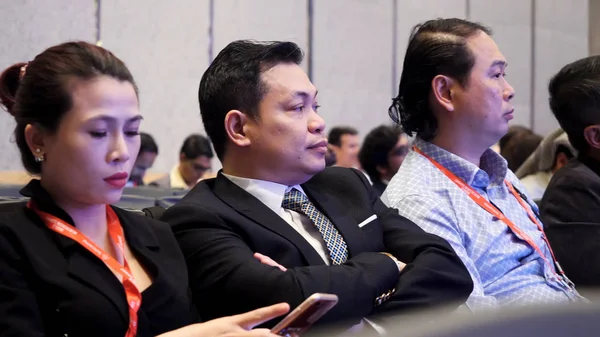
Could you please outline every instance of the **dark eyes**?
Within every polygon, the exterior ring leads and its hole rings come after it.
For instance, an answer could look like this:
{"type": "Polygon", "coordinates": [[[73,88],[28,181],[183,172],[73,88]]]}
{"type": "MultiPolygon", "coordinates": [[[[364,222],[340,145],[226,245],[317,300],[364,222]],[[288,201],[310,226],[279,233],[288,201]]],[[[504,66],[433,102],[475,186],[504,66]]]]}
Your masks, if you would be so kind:
{"type": "MultiPolygon", "coordinates": [[[[94,138],[102,138],[107,136],[107,132],[105,131],[89,131],[90,135],[94,138]]],[[[135,130],[137,131],[126,131],[125,133],[128,137],[132,137],[137,136],[140,134],[139,131],[135,130]]]]}
{"type": "MultiPolygon", "coordinates": [[[[294,111],[299,112],[303,112],[305,108],[305,106],[303,105],[301,106],[300,106],[293,108],[294,111]]],[[[314,105],[313,108],[314,111],[318,111],[318,109],[322,106],[318,105],[314,105]]]]}

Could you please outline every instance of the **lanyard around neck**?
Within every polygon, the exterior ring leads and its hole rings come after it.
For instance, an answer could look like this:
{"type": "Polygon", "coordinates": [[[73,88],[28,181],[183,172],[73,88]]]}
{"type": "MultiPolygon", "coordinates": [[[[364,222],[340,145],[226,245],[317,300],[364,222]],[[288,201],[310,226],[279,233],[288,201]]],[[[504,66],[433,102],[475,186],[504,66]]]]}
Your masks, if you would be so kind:
{"type": "Polygon", "coordinates": [[[29,201],[27,207],[36,212],[42,219],[48,228],[57,233],[73,240],[78,243],[102,261],[116,273],[121,277],[121,282],[125,290],[129,311],[129,326],[125,337],[135,337],[137,332],[138,311],[141,305],[142,295],[135,285],[133,276],[131,272],[125,256],[125,239],[122,227],[118,218],[114,211],[111,207],[106,206],[107,228],[111,241],[116,247],[123,258],[123,264],[120,263],[102,249],[86,236],[74,227],[62,220],[52,215],[38,209],[34,202],[29,201]]]}

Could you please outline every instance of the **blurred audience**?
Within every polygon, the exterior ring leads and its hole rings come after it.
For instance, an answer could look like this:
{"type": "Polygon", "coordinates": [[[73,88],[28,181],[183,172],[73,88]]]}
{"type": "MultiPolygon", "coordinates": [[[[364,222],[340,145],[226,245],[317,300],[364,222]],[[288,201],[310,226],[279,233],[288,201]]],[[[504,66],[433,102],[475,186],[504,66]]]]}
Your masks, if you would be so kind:
{"type": "Polygon", "coordinates": [[[199,90],[199,102],[203,123],[223,167],[216,178],[202,181],[177,204],[166,211],[162,219],[171,224],[187,262],[191,278],[193,297],[202,317],[209,318],[242,311],[246,308],[283,301],[295,307],[315,292],[334,293],[340,300],[318,323],[333,322],[376,333],[364,317],[393,310],[403,312],[449,303],[462,303],[471,291],[472,282],[466,269],[446,241],[423,231],[417,226],[383,205],[364,175],[357,170],[340,167],[325,168],[327,141],[324,134],[325,123],[318,111],[317,90],[299,65],[303,57],[302,50],[293,42],[269,42],[235,41],[226,46],[217,56],[202,77],[199,90]]]}
{"type": "MultiPolygon", "coordinates": [[[[600,225],[600,56],[591,56],[566,65],[551,80],[549,85],[550,101],[550,108],[562,128],[566,133],[572,145],[578,151],[578,156],[572,160],[553,176],[542,199],[541,206],[541,215],[546,226],[550,227],[557,224],[578,223],[587,223],[600,225]]],[[[599,237],[589,239],[599,241],[599,237]]]]}
{"type": "Polygon", "coordinates": [[[31,199],[26,205],[15,203],[15,209],[0,220],[0,327],[2,336],[136,336],[140,337],[231,336],[275,336],[263,329],[248,331],[255,325],[286,313],[290,306],[281,304],[241,315],[196,324],[200,319],[189,295],[187,268],[169,225],[110,205],[119,200],[140,146],[139,129],[142,118],[139,109],[138,92],[133,77],[123,62],[105,49],[85,42],[70,42],[49,48],[27,63],[18,63],[5,70],[0,77],[0,103],[16,120],[15,137],[25,170],[41,178],[31,180],[20,192],[31,199]]]}
{"type": "Polygon", "coordinates": [[[140,149],[133,167],[131,173],[127,186],[129,187],[140,186],[144,186],[144,178],[146,171],[152,167],[158,154],[158,146],[152,136],[144,132],[140,132],[140,149]]]}
{"type": "Polygon", "coordinates": [[[335,159],[336,160],[334,165],[349,168],[359,168],[358,154],[360,147],[358,132],[355,128],[347,126],[338,126],[332,128],[329,133],[328,138],[329,148],[333,151],[335,159]]]}
{"type": "Polygon", "coordinates": [[[511,126],[508,133],[502,137],[499,143],[500,149],[500,154],[507,160],[508,167],[512,172],[516,171],[535,150],[539,145],[543,138],[527,128],[520,126],[511,126]]]}
{"type": "Polygon", "coordinates": [[[195,186],[200,179],[205,175],[210,173],[212,165],[211,161],[214,155],[209,139],[204,136],[197,134],[192,134],[185,139],[181,148],[179,158],[179,163],[173,167],[169,174],[151,183],[150,185],[166,188],[177,188],[190,189],[195,186]]]}
{"type": "Polygon", "coordinates": [[[384,193],[383,200],[427,231],[440,236],[449,242],[468,269],[474,282],[474,289],[466,304],[474,310],[504,305],[577,301],[581,298],[568,279],[556,266],[550,247],[543,234],[542,226],[533,214],[537,212],[537,206],[529,201],[516,177],[507,166],[506,161],[490,148],[508,131],[514,110],[511,104],[515,92],[505,78],[507,62],[486,27],[462,19],[436,19],[416,26],[409,41],[398,91],[389,112],[391,117],[399,122],[409,135],[416,134],[413,151],[409,152],[402,165],[384,193]]]}
{"type": "Polygon", "coordinates": [[[381,195],[389,182],[399,169],[404,159],[410,148],[409,140],[407,135],[403,133],[400,127],[396,126],[381,125],[368,133],[363,142],[359,155],[359,160],[362,167],[369,176],[375,190],[381,195]]]}
{"type": "Polygon", "coordinates": [[[567,134],[563,130],[559,128],[547,136],[538,147],[520,167],[515,173],[530,196],[536,203],[539,203],[554,173],[566,165],[576,152],[569,142],[567,134]]]}

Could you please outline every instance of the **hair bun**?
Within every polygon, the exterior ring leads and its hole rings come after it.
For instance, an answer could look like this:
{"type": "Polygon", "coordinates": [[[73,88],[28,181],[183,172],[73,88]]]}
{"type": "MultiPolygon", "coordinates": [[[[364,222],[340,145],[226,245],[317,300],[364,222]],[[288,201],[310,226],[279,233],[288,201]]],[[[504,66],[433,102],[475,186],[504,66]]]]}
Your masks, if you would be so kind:
{"type": "Polygon", "coordinates": [[[20,62],[22,63],[17,63],[7,68],[0,76],[0,103],[6,111],[15,117],[13,108],[16,102],[16,93],[20,83],[21,77],[21,73],[25,74],[24,73],[25,68],[29,63],[20,62]]]}

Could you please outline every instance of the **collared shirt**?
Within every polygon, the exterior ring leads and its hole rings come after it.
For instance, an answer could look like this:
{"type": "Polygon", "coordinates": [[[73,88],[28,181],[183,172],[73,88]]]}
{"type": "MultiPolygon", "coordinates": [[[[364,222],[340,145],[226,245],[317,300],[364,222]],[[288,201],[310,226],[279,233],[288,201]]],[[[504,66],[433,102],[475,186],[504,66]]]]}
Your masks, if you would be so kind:
{"type": "Polygon", "coordinates": [[[290,187],[276,183],[262,180],[252,179],[233,176],[223,173],[223,175],[236,185],[252,195],[277,214],[284,220],[306,240],[316,251],[329,266],[330,262],[330,258],[324,241],[318,229],[306,215],[281,207],[286,192],[294,188],[305,194],[301,187],[297,185],[290,187]]]}
{"type": "MultiPolygon", "coordinates": [[[[300,185],[288,186],[272,182],[261,180],[238,177],[223,173],[223,175],[236,185],[252,195],[281,217],[305,239],[316,251],[321,257],[327,265],[331,264],[330,258],[324,241],[318,229],[309,218],[305,215],[282,207],[283,200],[286,193],[294,188],[306,195],[300,185]]],[[[346,331],[350,335],[359,334],[364,331],[363,321],[367,323],[381,335],[386,331],[373,321],[363,318],[359,323],[346,331]]]]}
{"type": "MultiPolygon", "coordinates": [[[[400,214],[410,219],[426,231],[444,238],[450,243],[469,271],[474,281],[474,289],[466,304],[472,309],[476,309],[500,305],[563,302],[578,298],[577,293],[564,283],[555,272],[549,248],[543,238],[543,234],[529,218],[526,211],[509,191],[504,182],[505,178],[520,191],[524,191],[517,178],[507,167],[506,160],[489,148],[481,158],[480,168],[466,160],[418,138],[414,144],[425,153],[464,181],[495,206],[534,241],[548,259],[549,264],[529,245],[514,234],[505,223],[494,217],[469,198],[460,188],[439,170],[426,158],[413,150],[408,154],[400,169],[391,181],[382,199],[388,205],[398,209],[400,214]]],[[[538,213],[537,206],[529,202],[534,213],[538,213]]]]}
{"type": "Polygon", "coordinates": [[[179,170],[179,164],[176,164],[171,170],[169,174],[169,180],[170,188],[177,188],[190,189],[190,188],[183,178],[179,170]]]}

